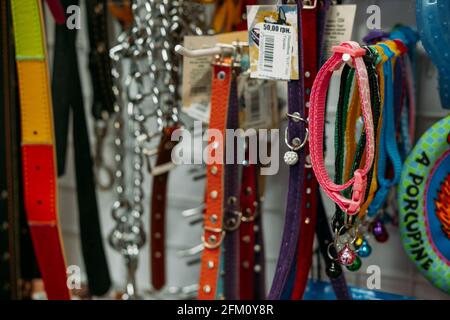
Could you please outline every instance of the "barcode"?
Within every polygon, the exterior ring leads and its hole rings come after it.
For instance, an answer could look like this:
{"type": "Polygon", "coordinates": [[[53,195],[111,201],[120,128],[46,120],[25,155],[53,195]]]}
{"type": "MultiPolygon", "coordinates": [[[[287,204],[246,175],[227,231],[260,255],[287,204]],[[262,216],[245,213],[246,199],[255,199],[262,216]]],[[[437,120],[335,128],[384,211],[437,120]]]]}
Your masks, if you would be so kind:
{"type": "Polygon", "coordinates": [[[263,71],[272,72],[273,68],[274,52],[275,36],[273,35],[264,35],[263,50],[262,49],[263,57],[263,71]]]}

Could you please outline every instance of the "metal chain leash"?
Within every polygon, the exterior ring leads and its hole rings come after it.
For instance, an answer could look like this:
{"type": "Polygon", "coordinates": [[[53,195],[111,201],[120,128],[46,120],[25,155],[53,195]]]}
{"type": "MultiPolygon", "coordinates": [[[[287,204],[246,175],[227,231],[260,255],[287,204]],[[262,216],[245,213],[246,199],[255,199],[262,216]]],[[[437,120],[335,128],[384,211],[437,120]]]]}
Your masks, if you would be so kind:
{"type": "Polygon", "coordinates": [[[139,138],[145,130],[144,123],[146,119],[142,112],[145,99],[149,94],[145,91],[145,80],[148,75],[150,64],[148,53],[148,45],[151,34],[148,24],[145,19],[149,16],[149,7],[146,1],[135,0],[132,4],[132,9],[134,13],[134,21],[131,28],[119,35],[117,40],[118,44],[109,51],[112,62],[113,90],[116,97],[116,102],[114,106],[114,141],[115,151],[114,158],[116,166],[115,175],[115,189],[117,197],[112,209],[112,217],[117,223],[110,235],[109,240],[112,247],[123,255],[126,263],[127,275],[126,292],[123,296],[124,299],[134,299],[138,298],[136,287],[136,274],[140,249],[144,244],[146,238],[142,220],[144,191],[142,187],[144,179],[143,166],[143,157],[139,138]],[[125,156],[127,149],[125,129],[132,130],[132,178],[131,202],[127,193],[125,171],[125,156]],[[125,61],[129,61],[129,74],[125,79],[125,88],[121,88],[124,75],[125,61]],[[126,102],[126,115],[123,107],[126,102]]]}
{"type": "Polygon", "coordinates": [[[162,130],[163,127],[168,127],[179,121],[178,116],[179,105],[181,100],[179,87],[180,85],[180,69],[182,58],[173,52],[176,44],[182,43],[185,35],[202,35],[205,28],[203,9],[201,5],[189,0],[167,1],[169,0],[152,0],[150,2],[152,23],[151,24],[152,35],[151,44],[151,54],[153,65],[151,76],[156,85],[153,89],[152,96],[152,101],[155,105],[159,105],[161,112],[156,115],[157,119],[158,130],[162,130]]]}
{"type": "Polygon", "coordinates": [[[112,216],[116,224],[109,237],[110,245],[124,257],[127,269],[126,293],[122,295],[124,299],[138,299],[135,280],[140,249],[145,243],[146,238],[142,218],[144,210],[143,200],[145,196],[143,188],[144,176],[144,157],[147,158],[149,168],[151,168],[150,157],[157,154],[157,146],[154,142],[165,127],[172,126],[179,122],[178,111],[180,102],[179,85],[181,60],[174,52],[173,47],[180,42],[186,34],[202,34],[201,29],[194,23],[202,18],[202,7],[189,0],[170,1],[166,0],[132,0],[133,25],[117,37],[117,45],[110,49],[111,69],[113,80],[113,92],[115,96],[113,131],[114,136],[115,190],[117,198],[112,207],[112,216]],[[132,148],[131,163],[132,167],[131,180],[131,190],[127,190],[127,181],[125,174],[127,146],[128,139],[132,148]]]}

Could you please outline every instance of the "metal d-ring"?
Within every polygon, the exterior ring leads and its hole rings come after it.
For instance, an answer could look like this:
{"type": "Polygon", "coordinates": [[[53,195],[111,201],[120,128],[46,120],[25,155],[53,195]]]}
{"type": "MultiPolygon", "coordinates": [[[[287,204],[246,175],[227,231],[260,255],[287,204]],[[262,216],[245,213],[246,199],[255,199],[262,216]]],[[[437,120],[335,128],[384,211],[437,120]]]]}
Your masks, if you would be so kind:
{"type": "Polygon", "coordinates": [[[205,248],[210,249],[215,249],[221,246],[222,243],[225,236],[225,231],[219,228],[213,228],[205,226],[204,229],[206,232],[218,234],[220,236],[219,237],[218,241],[214,243],[210,243],[210,240],[205,238],[205,234],[201,236],[201,241],[202,241],[205,248]]]}
{"type": "Polygon", "coordinates": [[[234,231],[238,229],[241,223],[242,216],[242,212],[240,211],[235,210],[229,211],[227,209],[227,212],[232,212],[236,217],[234,223],[231,223],[231,222],[233,218],[229,218],[224,220],[224,228],[227,232],[231,232],[234,231]]]}
{"type": "Polygon", "coordinates": [[[327,247],[327,254],[328,256],[331,260],[336,261],[338,260],[336,256],[336,258],[332,256],[331,252],[330,251],[331,246],[334,246],[337,253],[337,248],[335,244],[333,243],[335,242],[330,242],[327,247]]]}
{"type": "Polygon", "coordinates": [[[340,228],[336,234],[335,244],[336,246],[338,242],[343,245],[348,244],[354,244],[357,238],[356,232],[353,232],[353,234],[349,234],[353,237],[351,241],[342,241],[340,240],[341,236],[341,231],[345,228],[349,230],[354,230],[354,226],[351,226],[350,229],[348,229],[348,226],[344,225],[340,227],[340,228]]]}
{"type": "Polygon", "coordinates": [[[114,183],[114,175],[113,171],[110,167],[103,163],[101,163],[96,165],[96,170],[94,175],[94,179],[96,184],[101,191],[105,191],[109,190],[113,187],[114,183]],[[101,176],[106,177],[106,180],[101,178],[101,176]]]}
{"type": "Polygon", "coordinates": [[[241,220],[241,222],[246,223],[255,221],[259,214],[257,208],[255,208],[255,210],[253,214],[254,215],[248,216],[247,216],[242,213],[241,220]]]}
{"type": "Polygon", "coordinates": [[[308,140],[309,134],[309,132],[308,128],[305,128],[305,136],[303,140],[300,144],[296,146],[292,146],[289,142],[288,133],[288,127],[286,127],[285,132],[285,142],[289,149],[293,151],[297,151],[303,148],[306,144],[308,140]]]}

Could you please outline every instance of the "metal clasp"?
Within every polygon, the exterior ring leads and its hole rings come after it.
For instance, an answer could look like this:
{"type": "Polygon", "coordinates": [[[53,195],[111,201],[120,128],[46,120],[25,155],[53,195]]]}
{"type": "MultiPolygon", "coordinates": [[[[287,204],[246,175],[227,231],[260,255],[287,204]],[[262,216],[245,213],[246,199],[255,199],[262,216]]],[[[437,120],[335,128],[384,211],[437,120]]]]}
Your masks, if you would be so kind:
{"type": "Polygon", "coordinates": [[[216,235],[210,235],[206,240],[204,235],[202,235],[201,239],[205,248],[210,249],[215,249],[221,246],[222,243],[225,235],[225,231],[223,229],[219,228],[214,228],[206,226],[204,228],[205,232],[214,233],[219,235],[219,236],[218,240],[216,235]]]}
{"type": "Polygon", "coordinates": [[[96,151],[95,152],[94,163],[96,171],[95,174],[95,181],[100,190],[105,191],[111,189],[114,183],[114,174],[112,168],[105,164],[103,155],[104,143],[107,135],[108,127],[108,123],[106,117],[102,117],[105,119],[97,120],[95,124],[96,148],[95,146],[96,151]],[[101,172],[106,178],[106,180],[101,179],[101,172]]]}

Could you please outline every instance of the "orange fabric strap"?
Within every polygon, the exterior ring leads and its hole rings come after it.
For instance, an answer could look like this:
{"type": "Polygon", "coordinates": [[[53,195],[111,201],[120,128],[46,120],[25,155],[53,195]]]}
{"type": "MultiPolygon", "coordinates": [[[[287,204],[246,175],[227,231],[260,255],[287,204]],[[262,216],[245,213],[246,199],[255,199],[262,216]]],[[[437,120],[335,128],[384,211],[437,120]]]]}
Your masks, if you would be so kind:
{"type": "Polygon", "coordinates": [[[202,238],[205,247],[201,259],[201,267],[198,299],[214,299],[216,292],[220,266],[221,245],[225,234],[223,230],[223,221],[224,183],[223,179],[224,167],[224,156],[223,152],[224,148],[224,135],[226,127],[227,113],[228,104],[231,85],[232,69],[231,65],[214,65],[213,71],[211,105],[210,116],[208,142],[207,178],[206,185],[206,206],[204,218],[204,232],[202,238]]]}

